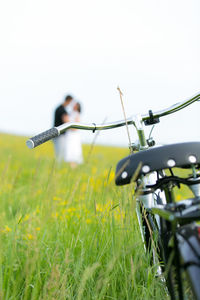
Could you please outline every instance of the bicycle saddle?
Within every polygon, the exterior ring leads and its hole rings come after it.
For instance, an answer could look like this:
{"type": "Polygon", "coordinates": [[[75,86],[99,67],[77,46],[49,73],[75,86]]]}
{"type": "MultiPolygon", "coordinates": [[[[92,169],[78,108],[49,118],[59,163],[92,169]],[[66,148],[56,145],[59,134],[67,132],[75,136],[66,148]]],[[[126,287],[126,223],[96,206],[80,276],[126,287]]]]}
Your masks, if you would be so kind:
{"type": "Polygon", "coordinates": [[[141,175],[145,175],[151,172],[175,167],[184,168],[189,168],[193,165],[198,168],[200,167],[200,142],[186,142],[184,143],[180,143],[161,146],[153,148],[132,154],[126,157],[119,161],[116,168],[115,177],[115,181],[116,185],[124,185],[137,180],[141,175]]]}

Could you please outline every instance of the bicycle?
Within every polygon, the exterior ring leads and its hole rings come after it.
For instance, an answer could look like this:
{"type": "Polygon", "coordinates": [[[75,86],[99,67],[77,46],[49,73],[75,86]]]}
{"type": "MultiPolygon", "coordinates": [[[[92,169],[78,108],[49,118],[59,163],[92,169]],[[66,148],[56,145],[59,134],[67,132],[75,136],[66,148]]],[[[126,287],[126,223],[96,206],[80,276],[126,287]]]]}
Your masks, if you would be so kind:
{"type": "Polygon", "coordinates": [[[58,136],[70,128],[95,131],[98,130],[105,130],[130,125],[134,125],[140,142],[129,145],[133,153],[119,161],[116,168],[115,183],[120,186],[134,182],[134,197],[136,200],[136,212],[142,239],[144,243],[144,248],[150,255],[152,264],[158,264],[158,274],[165,282],[171,299],[200,299],[200,286],[199,282],[200,274],[200,225],[196,222],[200,221],[200,174],[198,170],[200,167],[200,142],[187,142],[160,146],[156,146],[153,138],[146,139],[145,135],[144,126],[154,126],[159,123],[161,117],[174,113],[200,100],[200,93],[191,98],[176,104],[166,109],[154,113],[150,110],[148,114],[140,115],[135,115],[128,119],[102,125],[94,124],[68,123],[50,129],[29,139],[26,144],[31,149],[49,140],[58,136]],[[181,184],[188,186],[191,190],[194,197],[176,202],[174,192],[175,187],[181,188],[181,184]],[[192,173],[183,178],[175,174],[177,168],[191,170],[192,173]]]}

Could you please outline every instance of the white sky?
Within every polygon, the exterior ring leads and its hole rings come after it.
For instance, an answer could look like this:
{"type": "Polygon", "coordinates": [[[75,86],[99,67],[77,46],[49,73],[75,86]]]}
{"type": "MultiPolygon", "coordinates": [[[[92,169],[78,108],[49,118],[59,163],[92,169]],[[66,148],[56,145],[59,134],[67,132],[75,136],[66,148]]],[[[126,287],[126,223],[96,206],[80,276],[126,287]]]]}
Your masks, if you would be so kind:
{"type": "MultiPolygon", "coordinates": [[[[52,127],[54,108],[61,103],[65,95],[69,93],[82,103],[83,108],[82,121],[88,123],[101,123],[106,117],[108,122],[122,119],[123,117],[117,86],[119,85],[124,94],[124,103],[128,117],[136,113],[146,113],[149,109],[159,110],[186,99],[200,91],[200,33],[200,0],[72,0],[0,0],[0,131],[4,131],[31,136],[52,127]]],[[[158,142],[172,142],[190,140],[200,140],[199,119],[200,103],[196,103],[190,108],[169,117],[164,118],[154,131],[154,135],[158,142]]],[[[107,144],[127,144],[126,128],[101,132],[97,142],[107,144]]],[[[83,141],[90,142],[95,135],[83,132],[83,141]]]]}

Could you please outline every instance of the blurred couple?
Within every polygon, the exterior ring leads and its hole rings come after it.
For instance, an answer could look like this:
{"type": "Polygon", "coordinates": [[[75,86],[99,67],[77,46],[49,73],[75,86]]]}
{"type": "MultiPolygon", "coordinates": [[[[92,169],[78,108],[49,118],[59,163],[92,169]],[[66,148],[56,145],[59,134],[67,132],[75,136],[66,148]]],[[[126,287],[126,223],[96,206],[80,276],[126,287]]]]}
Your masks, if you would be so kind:
{"type": "MultiPolygon", "coordinates": [[[[54,145],[56,158],[58,162],[64,161],[70,164],[71,167],[74,168],[79,164],[83,162],[82,150],[81,139],[79,130],[75,129],[69,129],[58,137],[54,139],[54,145]]],[[[81,106],[79,102],[75,101],[71,95],[67,95],[65,98],[63,103],[56,108],[54,116],[54,126],[56,127],[61,125],[67,122],[80,122],[81,106]]]]}

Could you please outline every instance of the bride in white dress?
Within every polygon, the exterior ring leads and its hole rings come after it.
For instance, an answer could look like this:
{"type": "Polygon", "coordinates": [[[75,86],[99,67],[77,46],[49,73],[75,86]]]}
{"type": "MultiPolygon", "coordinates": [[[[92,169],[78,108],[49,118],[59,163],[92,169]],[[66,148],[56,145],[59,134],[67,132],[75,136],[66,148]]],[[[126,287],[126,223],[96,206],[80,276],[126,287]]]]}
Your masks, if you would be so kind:
{"type": "MultiPolygon", "coordinates": [[[[80,131],[77,129],[68,129],[65,134],[66,140],[65,155],[64,160],[70,164],[72,168],[76,167],[77,165],[82,163],[83,161],[82,149],[80,131]]],[[[80,122],[80,117],[81,107],[80,105],[77,101],[73,106],[72,112],[70,113],[69,117],[69,121],[72,122],[80,122]]]]}

